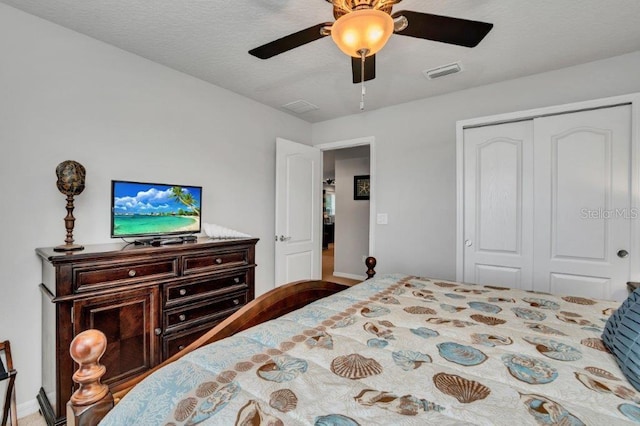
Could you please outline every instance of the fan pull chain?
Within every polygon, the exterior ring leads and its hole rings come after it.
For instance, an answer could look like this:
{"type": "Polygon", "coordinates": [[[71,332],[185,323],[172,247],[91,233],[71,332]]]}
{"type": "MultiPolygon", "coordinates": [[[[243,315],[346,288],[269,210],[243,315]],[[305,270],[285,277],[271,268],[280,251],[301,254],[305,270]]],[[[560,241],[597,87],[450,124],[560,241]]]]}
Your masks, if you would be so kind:
{"type": "Polygon", "coordinates": [[[368,49],[361,49],[359,52],[361,56],[361,93],[360,110],[364,112],[364,98],[366,93],[365,80],[365,60],[368,49]]]}

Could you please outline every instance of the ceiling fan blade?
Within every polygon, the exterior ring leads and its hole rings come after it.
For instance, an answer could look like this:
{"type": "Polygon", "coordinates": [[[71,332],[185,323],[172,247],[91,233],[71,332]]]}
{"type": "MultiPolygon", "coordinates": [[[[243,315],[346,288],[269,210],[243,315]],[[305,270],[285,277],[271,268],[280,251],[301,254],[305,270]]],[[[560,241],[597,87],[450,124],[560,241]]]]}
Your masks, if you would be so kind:
{"type": "Polygon", "coordinates": [[[396,34],[431,40],[445,43],[458,45],[466,47],[475,47],[488,33],[493,28],[493,24],[483,22],[417,12],[411,11],[400,11],[393,14],[393,19],[403,16],[407,19],[408,23],[407,27],[401,30],[396,31],[396,34]]]}
{"type": "Polygon", "coordinates": [[[324,37],[330,34],[329,32],[325,32],[322,30],[326,27],[331,27],[332,23],[322,23],[291,34],[251,50],[248,53],[260,59],[267,59],[324,37]]]}
{"type": "MultiPolygon", "coordinates": [[[[375,54],[365,58],[364,77],[364,81],[368,81],[375,78],[375,71],[376,67],[375,54]]],[[[362,82],[362,75],[361,58],[351,57],[352,65],[352,75],[354,84],[362,82]]]]}

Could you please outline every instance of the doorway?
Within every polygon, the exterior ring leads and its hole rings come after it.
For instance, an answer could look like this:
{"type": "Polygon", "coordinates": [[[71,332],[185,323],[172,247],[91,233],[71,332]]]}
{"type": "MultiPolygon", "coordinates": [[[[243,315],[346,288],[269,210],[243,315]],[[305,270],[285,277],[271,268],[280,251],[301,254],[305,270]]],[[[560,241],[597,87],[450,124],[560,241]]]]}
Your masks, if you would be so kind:
{"type": "Polygon", "coordinates": [[[371,148],[369,144],[322,150],[323,164],[323,177],[322,276],[323,280],[352,285],[363,281],[365,268],[364,259],[370,255],[370,232],[371,198],[369,193],[371,174],[371,148]]]}
{"type": "MultiPolygon", "coordinates": [[[[370,190],[368,204],[368,220],[362,220],[357,224],[365,228],[362,239],[355,239],[365,245],[352,249],[338,242],[334,250],[334,276],[360,281],[366,279],[364,262],[367,256],[375,256],[374,248],[375,226],[375,149],[373,136],[313,146],[298,143],[280,138],[276,138],[276,152],[275,259],[275,286],[303,279],[322,279],[322,152],[360,146],[369,147],[369,176],[367,180],[370,190]],[[346,261],[350,261],[351,267],[339,266],[346,261]]],[[[339,229],[347,223],[341,220],[335,230],[335,235],[339,237],[344,232],[346,236],[350,231],[339,229]]],[[[348,176],[343,182],[353,181],[353,176],[348,176]]]]}

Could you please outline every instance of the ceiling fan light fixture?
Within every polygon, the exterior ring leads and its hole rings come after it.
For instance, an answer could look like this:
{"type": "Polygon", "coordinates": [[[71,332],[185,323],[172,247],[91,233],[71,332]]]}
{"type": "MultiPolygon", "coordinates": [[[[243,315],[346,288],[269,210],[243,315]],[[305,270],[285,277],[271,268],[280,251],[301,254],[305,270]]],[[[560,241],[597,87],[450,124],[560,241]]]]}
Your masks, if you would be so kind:
{"type": "Polygon", "coordinates": [[[346,54],[353,57],[360,57],[362,51],[367,51],[366,56],[373,55],[383,48],[394,30],[394,22],[390,15],[382,11],[374,9],[362,9],[351,12],[340,17],[333,25],[331,29],[331,36],[337,46],[346,54]]]}

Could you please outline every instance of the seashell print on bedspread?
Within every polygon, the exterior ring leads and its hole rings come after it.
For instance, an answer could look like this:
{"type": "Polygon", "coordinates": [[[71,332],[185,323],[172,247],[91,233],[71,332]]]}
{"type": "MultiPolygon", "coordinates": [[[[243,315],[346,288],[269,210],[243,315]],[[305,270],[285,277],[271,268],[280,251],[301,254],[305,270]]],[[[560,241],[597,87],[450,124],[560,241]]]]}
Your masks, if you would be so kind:
{"type": "Polygon", "coordinates": [[[349,355],[337,357],[331,363],[331,371],[335,374],[342,377],[355,380],[364,378],[382,373],[383,367],[374,359],[365,357],[359,354],[349,354],[349,355]]]}
{"type": "Polygon", "coordinates": [[[434,403],[416,397],[412,395],[399,396],[389,392],[365,389],[353,399],[363,406],[370,406],[379,407],[406,416],[415,416],[422,412],[435,411],[442,412],[445,408],[434,403]]]}
{"type": "Polygon", "coordinates": [[[279,383],[291,381],[297,377],[298,375],[306,372],[309,364],[305,360],[285,355],[273,357],[272,361],[266,363],[257,369],[257,375],[263,379],[279,383]]]}
{"type": "Polygon", "coordinates": [[[447,374],[443,373],[439,373],[433,377],[434,384],[440,391],[447,395],[454,397],[461,403],[468,404],[488,397],[491,392],[490,388],[478,382],[456,375],[447,374]]]}
{"type": "Polygon", "coordinates": [[[274,408],[275,408],[281,412],[285,413],[289,411],[294,410],[297,406],[298,399],[294,392],[289,389],[282,389],[273,392],[270,396],[269,405],[274,408]]]}
{"type": "Polygon", "coordinates": [[[215,425],[353,425],[386,424],[401,425],[438,424],[533,425],[537,424],[596,425],[630,424],[640,420],[640,395],[624,378],[611,354],[604,350],[599,331],[618,304],[585,298],[526,292],[499,286],[480,286],[395,274],[377,277],[272,321],[199,349],[156,373],[132,390],[102,422],[108,426],[127,424],[172,425],[204,424],[215,425]]]}

